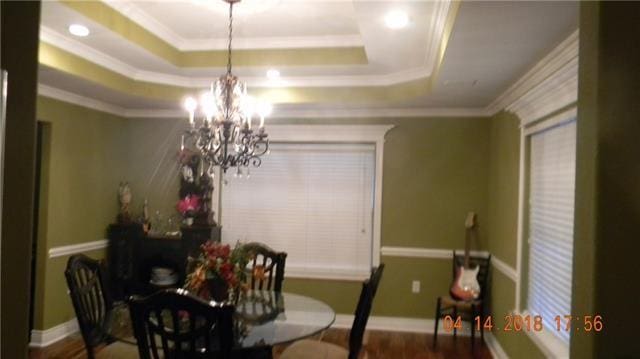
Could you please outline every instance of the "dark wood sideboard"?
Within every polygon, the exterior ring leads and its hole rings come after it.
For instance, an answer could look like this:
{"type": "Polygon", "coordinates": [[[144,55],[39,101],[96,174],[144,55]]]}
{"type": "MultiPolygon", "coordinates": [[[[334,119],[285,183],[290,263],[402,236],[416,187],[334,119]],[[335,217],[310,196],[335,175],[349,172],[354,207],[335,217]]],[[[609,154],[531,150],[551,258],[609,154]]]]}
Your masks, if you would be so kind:
{"type": "Polygon", "coordinates": [[[188,256],[194,256],[198,254],[199,247],[208,240],[220,241],[220,227],[204,226],[181,227],[181,236],[170,236],[150,235],[144,234],[141,224],[113,224],[108,227],[108,261],[109,273],[112,284],[112,292],[115,300],[122,300],[133,294],[147,295],[158,288],[150,284],[151,268],[156,267],[166,267],[174,269],[178,273],[179,279],[178,285],[182,285],[186,275],[185,271],[188,256]]]}

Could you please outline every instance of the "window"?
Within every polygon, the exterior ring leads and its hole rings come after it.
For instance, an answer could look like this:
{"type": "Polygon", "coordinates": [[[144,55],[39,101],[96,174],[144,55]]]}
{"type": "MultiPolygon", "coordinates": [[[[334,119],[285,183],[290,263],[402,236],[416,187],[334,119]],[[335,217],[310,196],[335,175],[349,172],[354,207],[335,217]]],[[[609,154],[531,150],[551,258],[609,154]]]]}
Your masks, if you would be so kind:
{"type": "Polygon", "coordinates": [[[258,241],[288,253],[286,275],[291,276],[318,277],[325,278],[350,276],[360,278],[368,275],[373,263],[373,226],[376,149],[374,144],[301,143],[271,143],[270,153],[259,168],[252,170],[249,177],[235,177],[229,172],[221,189],[221,217],[223,241],[228,243],[258,241]]]}
{"type": "Polygon", "coordinates": [[[568,347],[569,341],[569,332],[556,330],[555,317],[571,313],[572,267],[574,232],[575,161],[576,155],[576,120],[572,119],[534,133],[530,137],[529,186],[529,273],[527,297],[528,311],[533,315],[540,315],[543,319],[544,327],[549,329],[568,347]]]}

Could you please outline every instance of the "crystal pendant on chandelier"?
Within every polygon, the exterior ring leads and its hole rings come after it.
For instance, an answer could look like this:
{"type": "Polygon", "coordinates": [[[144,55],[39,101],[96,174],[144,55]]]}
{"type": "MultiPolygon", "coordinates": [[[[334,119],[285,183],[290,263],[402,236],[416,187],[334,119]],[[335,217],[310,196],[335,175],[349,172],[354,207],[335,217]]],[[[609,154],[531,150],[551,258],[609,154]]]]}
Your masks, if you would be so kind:
{"type": "Polygon", "coordinates": [[[242,168],[246,168],[248,173],[249,166],[259,167],[262,161],[261,157],[268,152],[269,145],[268,136],[264,127],[264,118],[270,114],[272,109],[269,103],[257,100],[247,94],[246,84],[238,79],[231,71],[231,47],[232,39],[233,5],[240,0],[222,0],[229,3],[229,36],[227,72],[216,81],[209,90],[202,94],[198,103],[192,96],[185,99],[184,106],[188,113],[190,126],[183,136],[181,150],[186,148],[194,150],[199,153],[206,171],[212,177],[217,165],[225,172],[231,167],[235,167],[238,173],[242,173],[242,168]],[[196,119],[196,112],[199,108],[201,117],[196,119]],[[254,118],[260,122],[253,123],[254,118]]]}

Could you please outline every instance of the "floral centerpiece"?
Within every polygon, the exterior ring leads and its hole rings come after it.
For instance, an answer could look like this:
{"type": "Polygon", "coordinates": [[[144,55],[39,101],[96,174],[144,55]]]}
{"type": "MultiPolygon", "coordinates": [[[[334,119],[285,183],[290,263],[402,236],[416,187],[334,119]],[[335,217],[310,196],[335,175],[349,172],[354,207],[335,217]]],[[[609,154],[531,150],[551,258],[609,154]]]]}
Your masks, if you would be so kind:
{"type": "Polygon", "coordinates": [[[245,269],[248,262],[248,255],[239,243],[232,249],[228,244],[223,245],[217,242],[209,241],[201,246],[201,252],[197,258],[190,258],[189,261],[188,275],[186,281],[185,288],[205,299],[212,299],[216,301],[224,301],[229,299],[231,295],[235,295],[236,299],[241,289],[246,290],[246,276],[245,269]]]}
{"type": "Polygon", "coordinates": [[[196,195],[188,195],[177,202],[176,208],[182,215],[185,220],[185,224],[190,225],[192,224],[193,218],[200,211],[201,207],[200,201],[200,197],[196,195]]]}

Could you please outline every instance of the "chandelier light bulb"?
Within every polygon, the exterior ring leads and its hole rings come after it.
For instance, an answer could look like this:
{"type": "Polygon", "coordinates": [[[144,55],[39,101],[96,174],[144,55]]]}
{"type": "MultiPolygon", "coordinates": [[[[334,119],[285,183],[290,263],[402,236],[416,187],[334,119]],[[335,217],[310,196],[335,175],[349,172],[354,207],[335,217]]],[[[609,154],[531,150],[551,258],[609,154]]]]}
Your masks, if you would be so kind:
{"type": "Polygon", "coordinates": [[[216,100],[211,92],[205,92],[200,99],[200,105],[205,116],[207,121],[211,121],[211,119],[215,116],[217,111],[216,100]]]}
{"type": "Polygon", "coordinates": [[[267,102],[268,101],[261,100],[258,104],[256,113],[257,112],[261,117],[266,117],[270,115],[273,111],[273,107],[271,103],[267,102]]]}
{"type": "Polygon", "coordinates": [[[188,97],[184,100],[183,104],[184,108],[187,112],[195,112],[196,109],[198,104],[197,105],[197,101],[192,97],[188,97]]]}
{"type": "Polygon", "coordinates": [[[197,101],[192,97],[187,97],[184,101],[183,105],[185,109],[189,114],[189,122],[193,127],[194,121],[194,114],[197,107],[197,101]]]}
{"type": "Polygon", "coordinates": [[[251,96],[246,96],[240,101],[242,101],[241,106],[243,113],[248,117],[249,117],[253,116],[256,112],[256,99],[251,96]]]}

